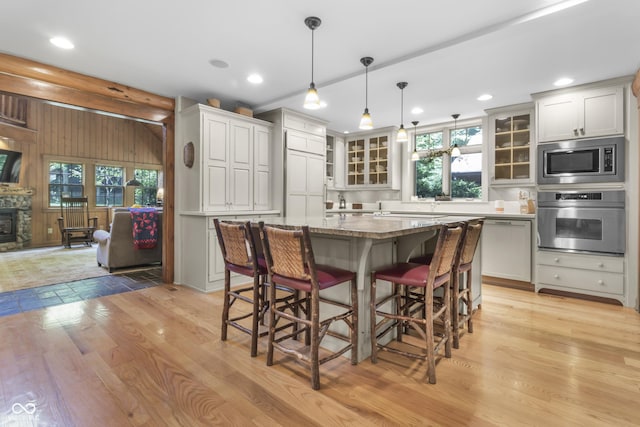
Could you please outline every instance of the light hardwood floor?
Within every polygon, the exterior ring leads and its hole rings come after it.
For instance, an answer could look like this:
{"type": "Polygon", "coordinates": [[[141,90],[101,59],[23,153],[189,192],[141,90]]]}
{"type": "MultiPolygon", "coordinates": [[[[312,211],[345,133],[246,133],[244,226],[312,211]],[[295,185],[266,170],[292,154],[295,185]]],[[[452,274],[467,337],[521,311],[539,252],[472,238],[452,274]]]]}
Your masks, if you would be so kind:
{"type": "Polygon", "coordinates": [[[484,285],[482,307],[475,317],[475,333],[463,335],[460,348],[437,365],[438,384],[427,384],[424,365],[382,352],[377,366],[366,360],[353,367],[345,357],[321,366],[321,391],[311,391],[307,371],[277,355],[274,367],[265,366],[265,342],[261,340],[258,358],[249,358],[249,337],[231,329],[229,341],[220,342],[221,294],[206,295],[184,287],[166,285],[0,318],[0,425],[102,426],[321,425],[453,425],[631,426],[640,424],[640,315],[631,309],[599,303],[484,285]]]}

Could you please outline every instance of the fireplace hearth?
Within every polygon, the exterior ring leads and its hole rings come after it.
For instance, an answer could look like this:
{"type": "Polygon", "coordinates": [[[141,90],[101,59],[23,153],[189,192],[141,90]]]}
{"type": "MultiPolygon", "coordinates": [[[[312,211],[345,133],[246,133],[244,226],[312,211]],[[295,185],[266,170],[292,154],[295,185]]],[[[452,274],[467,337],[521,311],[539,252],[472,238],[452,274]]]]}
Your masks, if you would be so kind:
{"type": "Polygon", "coordinates": [[[15,242],[16,240],[17,209],[13,208],[8,209],[0,209],[0,242],[15,242]]]}
{"type": "Polygon", "coordinates": [[[15,250],[30,246],[32,235],[32,200],[33,190],[27,188],[0,186],[0,252],[15,250]]]}

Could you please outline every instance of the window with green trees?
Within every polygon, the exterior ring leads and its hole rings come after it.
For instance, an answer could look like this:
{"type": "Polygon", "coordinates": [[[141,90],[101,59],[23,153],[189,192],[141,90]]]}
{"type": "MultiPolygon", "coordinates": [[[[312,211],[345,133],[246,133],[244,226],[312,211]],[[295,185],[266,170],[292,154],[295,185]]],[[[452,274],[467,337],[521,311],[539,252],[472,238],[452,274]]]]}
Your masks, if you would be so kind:
{"type": "Polygon", "coordinates": [[[124,206],[124,188],[123,184],[124,172],[124,168],[120,167],[100,165],[96,165],[95,170],[96,206],[124,206]]]}
{"type": "Polygon", "coordinates": [[[148,169],[135,169],[135,177],[140,181],[142,185],[135,188],[134,195],[134,203],[144,206],[156,205],[156,197],[158,188],[159,178],[158,170],[148,169]]]}
{"type": "Polygon", "coordinates": [[[82,164],[74,163],[50,162],[49,165],[49,206],[60,206],[62,197],[84,197],[84,169],[82,164]]]}
{"type": "Polygon", "coordinates": [[[482,165],[482,129],[480,125],[475,125],[456,129],[446,128],[420,134],[416,136],[416,150],[422,157],[415,163],[416,188],[415,195],[421,198],[434,198],[438,196],[449,196],[456,198],[477,199],[482,197],[482,181],[481,177],[482,165]],[[449,153],[454,144],[459,148],[461,155],[453,158],[449,153]]]}

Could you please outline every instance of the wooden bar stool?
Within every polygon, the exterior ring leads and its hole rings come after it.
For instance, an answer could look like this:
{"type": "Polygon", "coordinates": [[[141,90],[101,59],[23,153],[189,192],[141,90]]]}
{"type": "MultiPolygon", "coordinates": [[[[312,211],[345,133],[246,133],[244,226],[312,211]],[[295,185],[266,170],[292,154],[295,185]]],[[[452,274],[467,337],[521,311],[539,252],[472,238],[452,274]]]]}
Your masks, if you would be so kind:
{"type": "Polygon", "coordinates": [[[428,365],[427,371],[429,383],[436,384],[435,368],[436,356],[444,344],[444,357],[451,357],[451,316],[450,312],[452,271],[462,233],[464,228],[463,224],[444,225],[440,228],[435,250],[430,264],[407,263],[402,262],[372,273],[371,282],[371,361],[377,363],[378,350],[388,351],[408,357],[427,361],[428,365]],[[391,295],[377,299],[377,283],[380,279],[392,283],[392,291],[391,295]],[[380,344],[379,340],[394,329],[396,333],[395,341],[403,344],[395,344],[392,338],[388,344],[380,344]],[[442,287],[444,295],[441,305],[434,305],[434,289],[442,287]],[[433,329],[438,321],[443,323],[442,335],[437,339],[433,329]],[[418,334],[419,340],[405,343],[405,335],[418,334]],[[378,322],[379,317],[383,318],[378,322]]]}
{"type": "Polygon", "coordinates": [[[453,348],[459,348],[460,328],[464,329],[465,322],[469,333],[473,333],[472,317],[473,313],[472,278],[472,264],[480,237],[484,220],[478,220],[467,224],[454,268],[454,278],[452,286],[452,310],[453,348]],[[460,281],[460,276],[464,274],[466,277],[464,281],[460,281]]]}
{"type": "Polygon", "coordinates": [[[214,217],[214,223],[225,265],[225,274],[221,337],[222,341],[226,341],[228,326],[232,326],[250,335],[251,339],[251,356],[255,357],[257,353],[257,345],[258,337],[267,335],[267,329],[259,330],[259,325],[263,324],[264,314],[267,308],[265,290],[265,279],[268,273],[264,259],[259,257],[250,223],[246,222],[242,224],[223,222],[214,217]],[[252,285],[231,289],[231,271],[254,279],[252,285]],[[251,312],[241,312],[237,315],[231,317],[230,312],[237,300],[251,305],[251,312]],[[240,321],[251,318],[250,328],[240,321]]]}
{"type": "Polygon", "coordinates": [[[320,389],[319,366],[351,350],[351,364],[357,364],[357,344],[358,334],[356,273],[327,265],[316,264],[311,243],[309,230],[307,226],[290,230],[266,226],[261,221],[260,226],[262,243],[268,270],[270,287],[269,332],[267,365],[272,366],[274,358],[274,349],[295,357],[309,366],[311,373],[311,385],[314,390],[320,389]],[[324,290],[348,282],[350,286],[350,303],[339,302],[320,295],[324,290]],[[346,343],[334,351],[319,347],[326,334],[346,343]],[[276,285],[286,287],[293,290],[296,296],[294,300],[279,301],[276,297],[276,285]],[[342,320],[348,329],[348,336],[329,329],[332,323],[342,320]],[[331,306],[332,315],[321,320],[320,303],[331,306]],[[291,333],[282,334],[277,333],[291,324],[297,325],[291,333]],[[297,340],[304,332],[304,343],[297,340]],[[288,323],[284,325],[279,325],[283,321],[288,323]]]}

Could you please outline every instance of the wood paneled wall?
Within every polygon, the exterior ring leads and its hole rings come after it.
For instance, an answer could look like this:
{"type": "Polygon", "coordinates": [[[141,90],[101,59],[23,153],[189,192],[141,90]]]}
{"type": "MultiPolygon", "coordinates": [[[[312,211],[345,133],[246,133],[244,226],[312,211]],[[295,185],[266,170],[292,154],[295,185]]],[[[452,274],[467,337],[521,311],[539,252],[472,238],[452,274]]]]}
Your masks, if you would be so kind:
{"type": "MultiPolygon", "coordinates": [[[[162,170],[163,143],[158,130],[160,126],[79,109],[72,109],[36,100],[29,100],[27,121],[29,128],[36,131],[35,143],[17,140],[9,141],[0,141],[0,146],[23,152],[23,162],[19,186],[34,189],[32,220],[32,247],[55,245],[60,244],[60,236],[57,225],[58,209],[48,207],[48,163],[53,160],[81,162],[85,165],[85,192],[91,203],[95,204],[95,189],[93,179],[93,173],[95,164],[120,165],[126,167],[126,177],[132,177],[134,167],[162,170]],[[50,228],[53,232],[47,233],[50,228]]],[[[98,217],[99,228],[107,228],[110,219],[107,208],[94,208],[92,215],[98,217]]],[[[133,189],[128,187],[125,191],[125,205],[133,204],[133,189]]]]}

